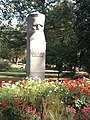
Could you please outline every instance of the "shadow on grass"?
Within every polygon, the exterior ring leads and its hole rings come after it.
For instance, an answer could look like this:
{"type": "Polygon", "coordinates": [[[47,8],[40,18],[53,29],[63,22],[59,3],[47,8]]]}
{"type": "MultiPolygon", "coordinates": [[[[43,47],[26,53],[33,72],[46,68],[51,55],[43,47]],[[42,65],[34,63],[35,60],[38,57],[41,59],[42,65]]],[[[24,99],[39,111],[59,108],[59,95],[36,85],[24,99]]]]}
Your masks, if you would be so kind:
{"type": "MultiPolygon", "coordinates": [[[[26,72],[17,71],[15,72],[9,71],[11,72],[0,72],[0,80],[11,80],[15,81],[22,80],[26,78],[26,72]]],[[[58,78],[58,71],[54,71],[53,69],[53,71],[49,70],[50,71],[45,71],[45,78],[49,79],[47,78],[57,80],[58,78]]],[[[60,72],[59,79],[59,80],[63,80],[69,78],[71,78],[72,80],[73,74],[70,72],[62,72],[61,74],[60,72]]],[[[87,74],[76,74],[75,78],[80,78],[87,77],[88,79],[89,75],[87,74]]]]}
{"type": "Polygon", "coordinates": [[[20,77],[22,78],[18,77],[14,77],[10,76],[11,77],[4,77],[0,78],[0,81],[13,80],[11,81],[15,82],[19,80],[23,80],[25,78],[20,77]]]}
{"type": "Polygon", "coordinates": [[[25,79],[26,75],[26,73],[24,72],[20,73],[22,72],[0,72],[0,81],[9,80],[11,80],[15,82],[19,80],[25,79]]]}

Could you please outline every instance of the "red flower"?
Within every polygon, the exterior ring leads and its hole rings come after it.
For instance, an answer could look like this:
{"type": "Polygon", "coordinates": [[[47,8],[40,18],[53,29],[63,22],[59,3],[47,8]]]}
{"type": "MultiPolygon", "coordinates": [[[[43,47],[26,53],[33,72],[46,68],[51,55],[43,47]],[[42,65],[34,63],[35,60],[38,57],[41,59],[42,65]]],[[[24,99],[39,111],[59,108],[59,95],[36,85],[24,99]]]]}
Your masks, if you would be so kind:
{"type": "Polygon", "coordinates": [[[74,96],[75,101],[77,98],[78,100],[78,96],[74,96]]]}
{"type": "Polygon", "coordinates": [[[36,108],[33,109],[27,105],[26,108],[26,113],[34,115],[33,114],[35,113],[36,109],[36,108]]]}
{"type": "Polygon", "coordinates": [[[0,81],[0,87],[2,87],[2,81],[0,81]]]}
{"type": "Polygon", "coordinates": [[[57,91],[58,89],[58,87],[56,87],[55,86],[54,91],[57,91]]]}
{"type": "Polygon", "coordinates": [[[76,109],[72,107],[69,105],[68,104],[67,109],[73,112],[74,113],[76,113],[76,109]]]}
{"type": "Polygon", "coordinates": [[[11,85],[15,83],[11,80],[10,80],[7,82],[11,84],[11,85]]]}
{"type": "Polygon", "coordinates": [[[5,80],[5,83],[8,83],[8,80],[5,80]]]}
{"type": "Polygon", "coordinates": [[[74,87],[70,86],[69,87],[70,92],[73,92],[73,88],[74,87]]]}
{"type": "Polygon", "coordinates": [[[33,115],[35,113],[36,109],[36,108],[33,109],[28,113],[31,114],[33,115]]]}
{"type": "Polygon", "coordinates": [[[7,102],[3,101],[2,102],[2,106],[5,107],[7,106],[7,102]]]}
{"type": "Polygon", "coordinates": [[[85,107],[81,110],[87,111],[85,112],[90,112],[90,107],[85,107]]]}
{"type": "Polygon", "coordinates": [[[13,98],[16,103],[19,104],[20,104],[20,98],[13,98]]]}
{"type": "Polygon", "coordinates": [[[86,87],[86,84],[84,84],[84,87],[86,87]]]}

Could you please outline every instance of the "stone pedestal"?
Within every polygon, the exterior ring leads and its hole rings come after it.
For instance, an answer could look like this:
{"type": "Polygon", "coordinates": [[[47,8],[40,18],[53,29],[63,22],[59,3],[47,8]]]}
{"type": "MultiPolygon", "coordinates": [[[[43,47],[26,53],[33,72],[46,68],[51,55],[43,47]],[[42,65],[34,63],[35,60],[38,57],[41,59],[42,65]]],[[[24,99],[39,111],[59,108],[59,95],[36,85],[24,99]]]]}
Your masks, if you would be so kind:
{"type": "Polygon", "coordinates": [[[45,77],[45,59],[46,43],[44,33],[44,29],[45,15],[38,12],[33,12],[35,13],[32,13],[28,16],[27,21],[27,54],[26,69],[26,73],[27,77],[31,77],[33,78],[37,76],[37,77],[41,78],[42,81],[45,77]]]}

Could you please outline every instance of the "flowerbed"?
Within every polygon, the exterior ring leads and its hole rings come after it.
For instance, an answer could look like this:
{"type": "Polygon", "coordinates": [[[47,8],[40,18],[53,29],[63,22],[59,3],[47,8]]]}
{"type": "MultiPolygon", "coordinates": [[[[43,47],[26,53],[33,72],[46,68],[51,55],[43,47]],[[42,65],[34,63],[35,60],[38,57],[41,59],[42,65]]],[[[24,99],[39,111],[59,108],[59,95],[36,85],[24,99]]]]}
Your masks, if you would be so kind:
{"type": "Polygon", "coordinates": [[[31,80],[26,80],[15,82],[15,83],[11,81],[5,80],[7,81],[1,81],[0,84],[0,120],[89,120],[90,118],[90,81],[86,79],[79,79],[73,80],[69,79],[62,81],[47,80],[41,81],[34,81],[30,79],[31,80]]]}

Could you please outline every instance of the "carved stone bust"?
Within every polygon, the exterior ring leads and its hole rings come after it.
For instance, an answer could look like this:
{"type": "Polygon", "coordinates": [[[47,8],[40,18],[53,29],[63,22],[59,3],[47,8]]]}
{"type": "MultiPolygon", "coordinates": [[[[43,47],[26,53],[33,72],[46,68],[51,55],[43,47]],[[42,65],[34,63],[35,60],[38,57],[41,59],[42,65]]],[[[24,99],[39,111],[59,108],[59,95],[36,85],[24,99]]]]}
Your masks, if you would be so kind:
{"type": "Polygon", "coordinates": [[[45,16],[45,15],[38,12],[34,12],[30,14],[27,19],[28,23],[28,28],[29,30],[28,31],[30,36],[29,37],[31,37],[31,35],[37,31],[39,31],[39,30],[43,32],[44,28],[45,16]]]}
{"type": "Polygon", "coordinates": [[[31,74],[29,75],[32,77],[33,77],[37,76],[41,78],[42,79],[46,78],[45,77],[45,58],[46,44],[44,32],[44,25],[45,19],[45,15],[38,12],[34,12],[30,14],[27,19],[27,75],[31,74]]]}

